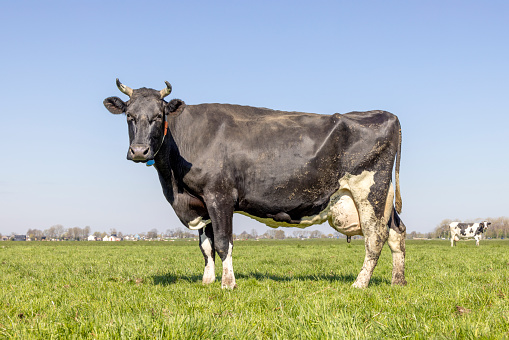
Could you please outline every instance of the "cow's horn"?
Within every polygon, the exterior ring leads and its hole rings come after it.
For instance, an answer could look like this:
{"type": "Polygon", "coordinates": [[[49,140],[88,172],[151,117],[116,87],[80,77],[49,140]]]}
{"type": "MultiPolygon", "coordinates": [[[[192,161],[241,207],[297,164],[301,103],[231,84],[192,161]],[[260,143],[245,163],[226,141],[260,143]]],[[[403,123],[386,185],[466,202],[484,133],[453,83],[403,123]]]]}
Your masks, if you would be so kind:
{"type": "Polygon", "coordinates": [[[161,99],[162,99],[170,94],[172,90],[172,88],[171,84],[167,81],[165,81],[166,87],[166,88],[160,91],[160,93],[161,99]]]}
{"type": "Polygon", "coordinates": [[[130,88],[124,85],[120,82],[118,78],[116,80],[116,84],[119,90],[123,93],[130,97],[132,96],[133,92],[134,91],[130,88]]]}

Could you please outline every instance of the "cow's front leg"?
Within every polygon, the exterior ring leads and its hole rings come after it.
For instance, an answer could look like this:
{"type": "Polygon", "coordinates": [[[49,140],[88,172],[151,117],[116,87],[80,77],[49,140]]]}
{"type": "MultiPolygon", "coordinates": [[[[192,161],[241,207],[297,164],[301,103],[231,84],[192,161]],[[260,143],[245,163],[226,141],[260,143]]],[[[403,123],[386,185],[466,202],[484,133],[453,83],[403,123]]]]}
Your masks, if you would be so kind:
{"type": "Polygon", "coordinates": [[[230,288],[232,289],[237,287],[233,269],[232,260],[232,254],[233,244],[231,239],[226,243],[225,241],[223,245],[216,247],[216,249],[222,260],[223,271],[222,272],[222,277],[221,288],[230,288]]]}
{"type": "Polygon", "coordinates": [[[232,230],[233,216],[233,202],[225,202],[220,200],[216,197],[207,197],[206,202],[210,218],[212,222],[212,226],[214,238],[214,246],[215,250],[221,259],[223,268],[222,273],[222,277],[221,288],[236,288],[236,284],[232,262],[233,236],[232,230]]]}
{"type": "MultiPolygon", "coordinates": [[[[365,258],[362,269],[353,285],[356,288],[366,288],[368,285],[377,262],[382,250],[383,246],[387,240],[388,236],[388,231],[386,225],[380,220],[376,222],[371,222],[371,226],[362,229],[365,239],[365,252],[366,250],[365,258]]],[[[370,222],[366,221],[364,225],[370,222]]]]}
{"type": "Polygon", "coordinates": [[[199,245],[205,260],[205,266],[202,283],[204,284],[209,284],[215,281],[215,258],[214,241],[213,228],[210,226],[206,226],[199,230],[199,245]]]}

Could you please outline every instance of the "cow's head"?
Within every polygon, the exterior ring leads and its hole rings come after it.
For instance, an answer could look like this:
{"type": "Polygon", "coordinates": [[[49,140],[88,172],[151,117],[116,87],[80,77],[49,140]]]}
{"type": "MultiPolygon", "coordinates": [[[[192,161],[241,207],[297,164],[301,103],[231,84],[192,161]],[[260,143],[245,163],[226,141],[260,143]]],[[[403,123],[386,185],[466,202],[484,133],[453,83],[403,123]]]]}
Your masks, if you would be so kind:
{"type": "Polygon", "coordinates": [[[108,97],[103,102],[104,106],[113,114],[118,114],[125,113],[127,118],[129,133],[130,146],[127,155],[127,159],[136,162],[146,162],[153,159],[163,142],[167,129],[166,115],[174,111],[174,103],[168,103],[163,99],[170,94],[172,89],[171,85],[166,81],[166,88],[160,91],[146,88],[142,88],[134,90],[124,85],[116,78],[117,86],[121,92],[130,97],[126,103],[117,97],[108,97]]]}
{"type": "Polygon", "coordinates": [[[484,228],[482,229],[486,230],[487,229],[490,224],[491,226],[491,222],[485,221],[483,222],[482,223],[484,228]]]}

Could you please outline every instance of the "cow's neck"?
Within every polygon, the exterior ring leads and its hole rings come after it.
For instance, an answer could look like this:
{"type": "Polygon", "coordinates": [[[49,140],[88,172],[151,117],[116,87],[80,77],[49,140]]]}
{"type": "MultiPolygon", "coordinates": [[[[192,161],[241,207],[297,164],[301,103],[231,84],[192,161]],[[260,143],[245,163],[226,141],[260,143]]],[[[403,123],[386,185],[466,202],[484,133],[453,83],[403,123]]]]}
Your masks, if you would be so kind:
{"type": "Polygon", "coordinates": [[[163,191],[165,196],[177,213],[180,203],[181,205],[182,196],[186,194],[187,190],[183,179],[186,172],[189,170],[184,159],[182,158],[173,138],[171,133],[168,133],[167,137],[162,145],[158,154],[155,158],[156,166],[161,183],[163,187],[163,191]]]}
{"type": "Polygon", "coordinates": [[[159,152],[155,158],[155,167],[158,173],[159,178],[161,183],[163,187],[163,192],[169,203],[173,206],[176,195],[178,191],[177,180],[175,177],[174,171],[171,167],[171,156],[169,153],[168,137],[161,146],[159,152]]]}

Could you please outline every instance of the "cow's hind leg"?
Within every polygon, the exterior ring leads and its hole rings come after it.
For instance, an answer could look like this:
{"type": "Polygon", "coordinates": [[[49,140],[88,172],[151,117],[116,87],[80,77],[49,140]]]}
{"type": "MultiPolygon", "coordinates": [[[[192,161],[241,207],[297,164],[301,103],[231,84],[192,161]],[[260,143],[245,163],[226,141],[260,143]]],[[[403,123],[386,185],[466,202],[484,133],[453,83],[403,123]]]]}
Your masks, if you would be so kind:
{"type": "Polygon", "coordinates": [[[204,284],[209,284],[215,281],[215,258],[214,241],[213,230],[211,226],[206,226],[199,230],[199,245],[205,260],[205,266],[202,283],[204,284]]]}
{"type": "MultiPolygon", "coordinates": [[[[353,286],[357,288],[363,288],[367,287],[382,250],[383,246],[387,240],[389,234],[387,226],[388,219],[383,218],[386,206],[385,201],[379,200],[375,202],[373,199],[369,199],[370,194],[374,193],[382,197],[386,198],[390,190],[378,192],[373,191],[372,187],[375,183],[374,176],[376,172],[370,171],[364,171],[359,175],[352,175],[348,174],[340,179],[340,188],[351,191],[359,215],[359,219],[365,244],[365,257],[363,266],[353,286]]],[[[391,185],[387,181],[387,189],[391,185]]]]}
{"type": "Polygon", "coordinates": [[[361,217],[361,223],[366,226],[371,225],[371,227],[362,228],[365,239],[365,257],[362,269],[353,285],[356,288],[366,288],[368,285],[377,262],[382,250],[383,246],[387,240],[388,236],[388,231],[386,226],[381,220],[373,221],[363,221],[361,217]]]}
{"type": "Polygon", "coordinates": [[[406,228],[394,208],[388,224],[389,228],[389,234],[388,243],[392,253],[393,262],[392,279],[392,285],[406,285],[405,274],[405,246],[406,228]]]}
{"type": "Polygon", "coordinates": [[[459,237],[456,235],[452,235],[451,238],[451,246],[454,247],[459,240],[459,237]]]}

